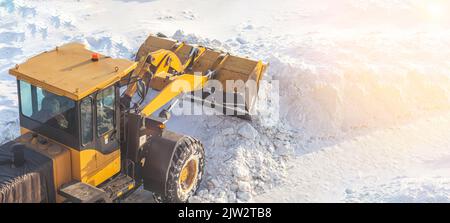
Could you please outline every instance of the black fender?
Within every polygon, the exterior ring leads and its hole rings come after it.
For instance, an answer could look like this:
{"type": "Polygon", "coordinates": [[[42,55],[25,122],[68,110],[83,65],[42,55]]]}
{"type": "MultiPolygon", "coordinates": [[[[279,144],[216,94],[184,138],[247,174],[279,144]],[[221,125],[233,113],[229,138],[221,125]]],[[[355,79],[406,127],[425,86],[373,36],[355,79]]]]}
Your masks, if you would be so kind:
{"type": "Polygon", "coordinates": [[[184,136],[176,133],[165,130],[161,136],[154,136],[150,138],[149,142],[144,145],[144,154],[145,159],[141,174],[143,179],[144,187],[145,190],[148,190],[158,194],[165,194],[169,171],[174,154],[178,144],[184,136]]]}

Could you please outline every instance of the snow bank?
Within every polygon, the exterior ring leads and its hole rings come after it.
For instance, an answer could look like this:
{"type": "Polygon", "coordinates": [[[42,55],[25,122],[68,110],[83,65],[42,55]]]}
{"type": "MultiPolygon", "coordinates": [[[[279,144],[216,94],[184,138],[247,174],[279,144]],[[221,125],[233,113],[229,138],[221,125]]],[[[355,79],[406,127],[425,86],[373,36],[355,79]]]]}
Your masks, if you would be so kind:
{"type": "Polygon", "coordinates": [[[449,52],[445,50],[450,44],[449,38],[416,33],[411,35],[407,34],[393,38],[392,34],[370,33],[344,36],[325,34],[312,34],[297,42],[288,42],[273,54],[266,57],[271,65],[269,73],[273,79],[280,81],[280,110],[283,121],[292,127],[301,130],[306,139],[334,137],[363,128],[383,127],[398,123],[406,119],[413,118],[428,112],[446,110],[450,109],[450,96],[449,91],[450,79],[447,71],[450,67],[445,58],[449,57],[449,52]]]}
{"type": "MultiPolygon", "coordinates": [[[[279,127],[278,119],[273,117],[277,117],[276,105],[273,110],[261,110],[257,111],[263,116],[258,116],[254,122],[248,122],[239,118],[220,116],[197,116],[177,117],[171,122],[175,125],[170,126],[173,130],[196,136],[201,139],[205,146],[207,157],[205,179],[197,195],[192,198],[190,202],[251,202],[254,196],[262,193],[284,182],[286,178],[286,162],[294,153],[294,149],[291,144],[292,139],[287,131],[279,127]],[[261,122],[262,118],[268,122],[261,122]],[[200,127],[198,123],[204,123],[200,127]],[[195,126],[195,131],[191,129],[195,126]]],[[[195,44],[199,44],[213,48],[235,53],[242,54],[240,45],[225,43],[214,39],[202,38],[193,34],[185,34],[179,29],[172,37],[177,40],[195,44]]],[[[275,98],[279,95],[266,91],[274,87],[269,83],[262,84],[259,103],[257,107],[265,106],[268,98],[275,98]]]]}
{"type": "Polygon", "coordinates": [[[173,116],[171,122],[167,123],[170,130],[194,136],[200,139],[205,146],[206,160],[204,179],[196,196],[191,198],[190,202],[247,202],[252,201],[254,196],[264,192],[284,182],[286,175],[286,155],[278,153],[279,147],[277,140],[269,138],[261,128],[253,123],[248,122],[237,118],[221,116],[173,116]]]}
{"type": "MultiPolygon", "coordinates": [[[[350,134],[356,130],[390,126],[428,113],[450,110],[450,76],[448,72],[450,65],[447,61],[450,53],[447,49],[450,45],[450,33],[435,35],[424,33],[349,33],[345,34],[329,33],[308,33],[300,40],[293,41],[286,37],[276,37],[269,41],[260,39],[251,44],[242,42],[239,38],[229,40],[224,43],[214,40],[200,38],[192,34],[186,35],[180,30],[172,37],[192,43],[198,43],[244,55],[262,59],[270,64],[266,79],[279,82],[279,107],[271,113],[279,113],[278,127],[289,130],[293,134],[300,132],[298,136],[305,140],[337,138],[346,134],[350,134]]],[[[259,124],[266,126],[275,120],[260,116],[259,124]]],[[[261,93],[262,97],[272,97],[274,92],[265,92],[264,87],[261,93]]]]}
{"type": "Polygon", "coordinates": [[[406,119],[417,117],[425,113],[450,109],[450,76],[448,72],[450,65],[445,61],[450,55],[449,50],[442,50],[450,47],[450,38],[419,33],[404,34],[386,33],[369,33],[367,34],[336,35],[326,34],[312,34],[294,43],[288,43],[274,55],[269,56],[272,67],[271,73],[273,78],[280,81],[281,116],[293,127],[303,130],[303,134],[307,137],[333,137],[362,128],[383,127],[398,123],[406,119]]]}

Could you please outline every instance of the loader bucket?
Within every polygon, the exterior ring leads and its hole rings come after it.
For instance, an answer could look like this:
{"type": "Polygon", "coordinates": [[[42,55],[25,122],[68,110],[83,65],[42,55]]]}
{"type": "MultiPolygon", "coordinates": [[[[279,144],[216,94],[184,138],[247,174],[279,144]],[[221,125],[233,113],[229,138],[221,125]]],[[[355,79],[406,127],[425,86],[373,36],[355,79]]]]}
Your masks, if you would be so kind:
{"type": "MultiPolygon", "coordinates": [[[[236,56],[229,55],[221,51],[207,48],[206,50],[186,73],[191,73],[204,75],[208,75],[209,72],[214,71],[209,82],[201,92],[196,92],[189,96],[191,100],[202,103],[214,108],[227,115],[233,115],[244,118],[250,118],[257,96],[260,81],[267,66],[264,62],[236,56]]],[[[167,38],[150,35],[140,48],[136,56],[136,61],[151,52],[161,49],[172,50],[183,63],[189,59],[190,52],[195,45],[186,44],[167,38]],[[180,48],[178,44],[184,44],[180,48]]],[[[159,91],[164,86],[156,85],[151,87],[159,91]]]]}

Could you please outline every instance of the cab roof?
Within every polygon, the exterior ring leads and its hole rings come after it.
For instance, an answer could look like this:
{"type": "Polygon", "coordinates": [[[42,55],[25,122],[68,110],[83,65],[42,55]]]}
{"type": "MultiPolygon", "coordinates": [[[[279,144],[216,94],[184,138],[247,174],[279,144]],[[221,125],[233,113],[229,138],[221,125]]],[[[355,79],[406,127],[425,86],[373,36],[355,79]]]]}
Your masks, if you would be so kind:
{"type": "Polygon", "coordinates": [[[118,81],[130,72],[136,67],[136,63],[125,59],[115,59],[98,54],[100,59],[96,62],[90,59],[95,52],[86,49],[84,45],[79,43],[71,43],[58,47],[51,51],[47,51],[40,54],[29,59],[25,62],[8,71],[9,73],[17,77],[17,79],[26,81],[33,85],[40,87],[58,95],[65,96],[74,100],[79,100],[98,90],[103,89],[118,81]]]}

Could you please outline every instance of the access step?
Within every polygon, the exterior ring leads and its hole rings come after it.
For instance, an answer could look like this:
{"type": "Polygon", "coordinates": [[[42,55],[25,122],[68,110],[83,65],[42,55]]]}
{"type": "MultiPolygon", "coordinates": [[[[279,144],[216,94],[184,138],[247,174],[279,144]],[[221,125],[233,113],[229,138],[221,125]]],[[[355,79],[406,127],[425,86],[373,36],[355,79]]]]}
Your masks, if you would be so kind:
{"type": "Polygon", "coordinates": [[[109,199],[114,200],[121,197],[126,194],[130,191],[134,189],[136,184],[135,183],[134,179],[127,175],[122,173],[121,173],[109,181],[101,185],[100,188],[105,191],[109,198],[109,199]]]}
{"type": "Polygon", "coordinates": [[[67,198],[66,202],[77,203],[102,203],[109,202],[108,196],[104,190],[82,182],[72,182],[62,187],[59,191],[61,195],[67,198]]]}

